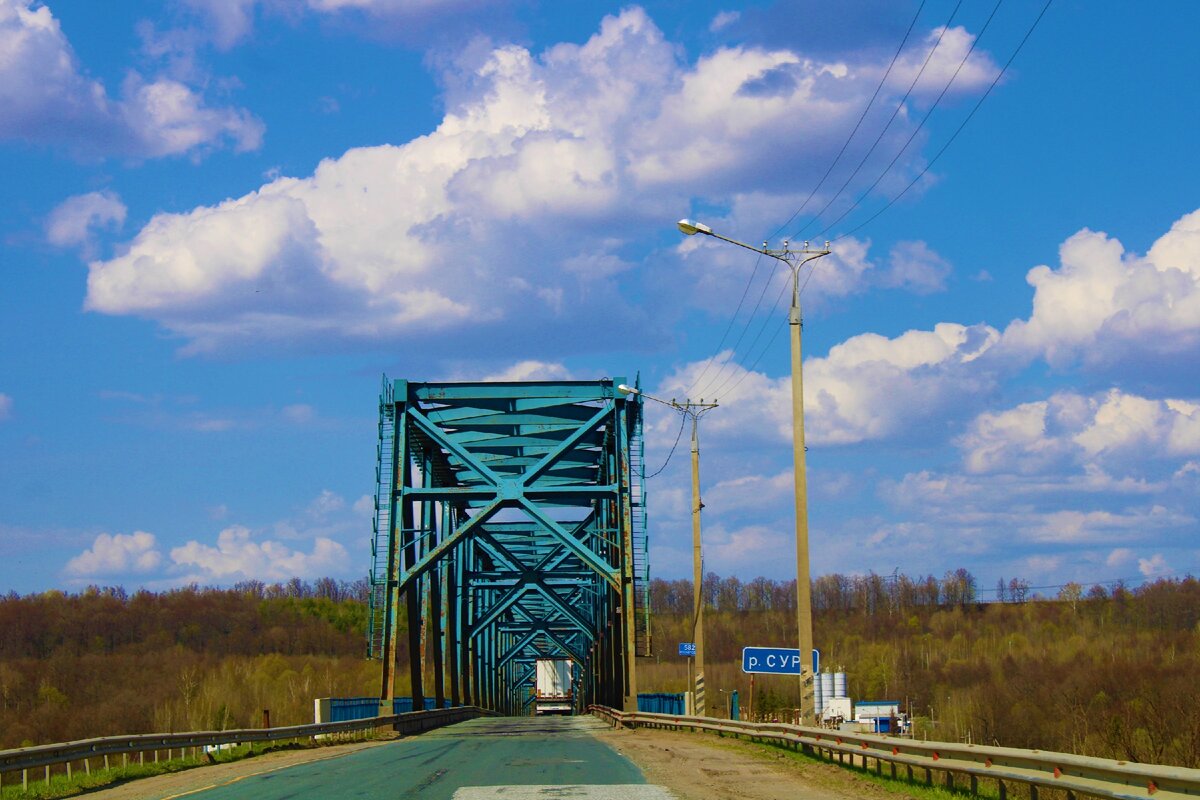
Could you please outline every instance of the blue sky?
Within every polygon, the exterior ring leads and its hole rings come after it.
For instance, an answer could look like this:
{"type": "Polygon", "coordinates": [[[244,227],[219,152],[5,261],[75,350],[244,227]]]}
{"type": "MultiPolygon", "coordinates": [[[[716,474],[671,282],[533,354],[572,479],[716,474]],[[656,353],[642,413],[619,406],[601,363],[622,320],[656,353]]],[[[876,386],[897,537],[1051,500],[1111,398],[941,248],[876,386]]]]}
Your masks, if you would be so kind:
{"type": "MultiPolygon", "coordinates": [[[[1190,2],[1137,7],[1055,0],[1014,58],[1044,2],[729,2],[563,3],[460,0],[180,0],[116,3],[0,1],[0,575],[0,589],[24,592],[94,583],[156,586],[366,573],[379,374],[420,380],[634,376],[655,396],[720,400],[702,426],[706,567],[726,575],[790,577],[792,558],[788,357],[780,274],[742,250],[676,232],[674,220],[692,216],[739,240],[834,239],[804,292],[813,571],[937,573],[965,565],[987,590],[1001,577],[1022,577],[1037,586],[1194,573],[1200,563],[1200,388],[1200,160],[1196,156],[1200,54],[1186,36],[1200,21],[1190,2]]],[[[690,573],[685,444],[649,487],[654,572],[668,578],[690,573]]],[[[646,463],[655,470],[666,458],[680,423],[664,407],[649,403],[646,463]]]]}

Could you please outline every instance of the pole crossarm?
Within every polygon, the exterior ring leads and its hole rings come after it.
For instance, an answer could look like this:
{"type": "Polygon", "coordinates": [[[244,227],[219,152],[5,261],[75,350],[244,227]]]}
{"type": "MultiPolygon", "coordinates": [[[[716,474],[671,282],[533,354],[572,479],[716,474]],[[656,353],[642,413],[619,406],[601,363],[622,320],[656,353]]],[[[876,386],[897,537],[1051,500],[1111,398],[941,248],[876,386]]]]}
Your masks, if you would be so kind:
{"type": "Polygon", "coordinates": [[[370,652],[385,661],[381,700],[394,696],[402,682],[398,662],[406,660],[414,704],[432,689],[440,705],[444,695],[506,714],[525,709],[537,658],[565,658],[575,663],[578,703],[603,702],[632,709],[636,702],[636,656],[648,642],[648,573],[641,449],[642,398],[619,390],[624,378],[594,381],[433,383],[385,379],[380,408],[375,530],[371,576],[370,652]]]}

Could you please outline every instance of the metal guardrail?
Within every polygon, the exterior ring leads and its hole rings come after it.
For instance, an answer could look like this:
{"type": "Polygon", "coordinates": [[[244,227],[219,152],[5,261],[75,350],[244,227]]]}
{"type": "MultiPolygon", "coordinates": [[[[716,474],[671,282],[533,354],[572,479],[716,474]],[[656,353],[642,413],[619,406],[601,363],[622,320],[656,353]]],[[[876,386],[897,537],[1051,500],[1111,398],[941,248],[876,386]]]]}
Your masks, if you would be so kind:
{"type": "Polygon", "coordinates": [[[955,788],[956,778],[964,778],[974,794],[980,778],[997,781],[1000,799],[1005,800],[1011,783],[1028,786],[1031,800],[1037,800],[1038,788],[1057,789],[1071,799],[1081,795],[1118,800],[1167,800],[1200,797],[1200,769],[1128,762],[1047,751],[915,740],[772,723],[758,723],[636,712],[623,712],[601,706],[590,706],[588,710],[617,727],[641,727],[714,732],[798,746],[811,753],[853,766],[859,756],[863,770],[873,761],[875,773],[882,774],[883,764],[890,764],[891,777],[898,778],[898,767],[904,767],[908,780],[915,780],[914,770],[923,770],[925,783],[933,784],[933,772],[941,772],[946,788],[955,788]]]}
{"type": "Polygon", "coordinates": [[[304,738],[392,726],[400,734],[412,734],[495,713],[473,706],[464,706],[447,709],[412,712],[363,719],[272,728],[244,729],[179,733],[162,733],[98,738],[0,751],[0,774],[81,761],[89,765],[89,759],[114,755],[178,750],[206,746],[304,738]]]}

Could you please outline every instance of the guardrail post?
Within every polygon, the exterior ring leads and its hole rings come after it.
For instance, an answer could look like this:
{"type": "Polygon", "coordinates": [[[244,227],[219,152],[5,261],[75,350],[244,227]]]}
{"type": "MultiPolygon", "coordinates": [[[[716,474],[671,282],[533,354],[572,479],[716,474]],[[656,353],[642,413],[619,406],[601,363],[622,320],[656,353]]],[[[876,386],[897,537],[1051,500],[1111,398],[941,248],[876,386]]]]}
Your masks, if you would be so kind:
{"type": "Polygon", "coordinates": [[[954,775],[952,771],[946,769],[945,776],[945,785],[947,790],[953,793],[954,789],[954,775]]]}
{"type": "Polygon", "coordinates": [[[1038,800],[1038,787],[1034,784],[1030,784],[1030,800],[1038,800]]]}
{"type": "Polygon", "coordinates": [[[72,777],[72,767],[69,759],[66,763],[66,775],[69,782],[72,777]]]}
{"type": "Polygon", "coordinates": [[[28,792],[28,769],[22,769],[22,791],[26,793],[28,792]]]}
{"type": "Polygon", "coordinates": [[[998,792],[999,800],[1007,800],[1007,787],[1003,780],[997,779],[998,787],[998,792]]]}
{"type": "MultiPolygon", "coordinates": [[[[977,796],[978,792],[978,778],[973,773],[970,777],[970,792],[973,796],[977,796]]],[[[1071,792],[1068,792],[1067,800],[1075,800],[1071,792]]]]}

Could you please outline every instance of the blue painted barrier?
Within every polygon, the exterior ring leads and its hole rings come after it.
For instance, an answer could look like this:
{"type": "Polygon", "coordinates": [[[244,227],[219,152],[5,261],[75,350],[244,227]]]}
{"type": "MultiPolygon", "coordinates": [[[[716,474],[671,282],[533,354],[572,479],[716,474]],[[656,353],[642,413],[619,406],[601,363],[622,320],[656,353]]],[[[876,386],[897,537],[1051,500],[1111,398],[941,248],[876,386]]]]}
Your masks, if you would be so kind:
{"type": "Polygon", "coordinates": [[[379,703],[378,697],[361,697],[357,698],[330,698],[330,722],[338,722],[371,718],[378,715],[379,703]]]}
{"type": "MultiPolygon", "coordinates": [[[[409,696],[404,697],[397,697],[393,699],[393,714],[405,713],[413,712],[413,699],[409,696]]],[[[434,710],[436,707],[435,698],[424,697],[424,710],[434,710]]],[[[445,700],[442,708],[449,708],[453,707],[449,700],[445,700]]]]}
{"type": "Polygon", "coordinates": [[[681,693],[638,693],[637,710],[642,712],[681,715],[686,714],[685,694],[681,693]]]}

